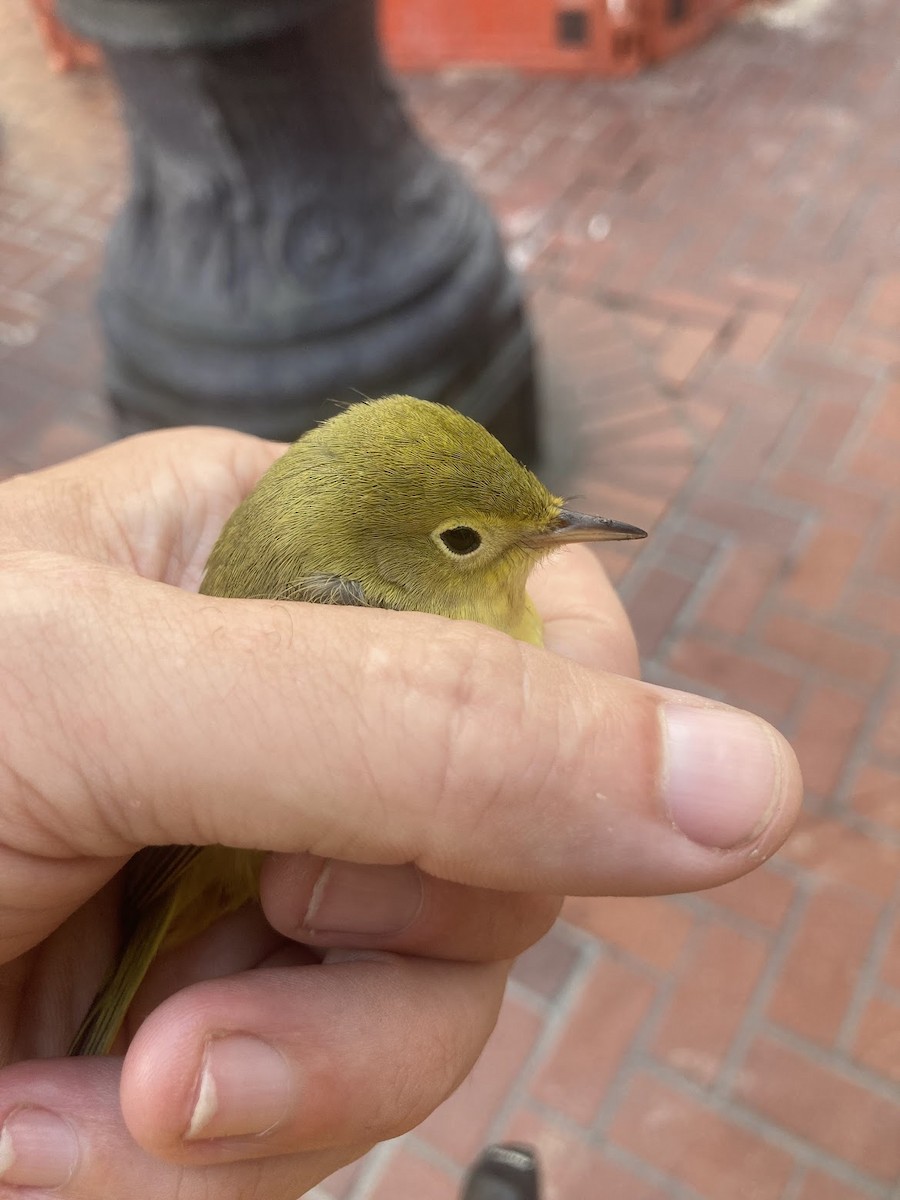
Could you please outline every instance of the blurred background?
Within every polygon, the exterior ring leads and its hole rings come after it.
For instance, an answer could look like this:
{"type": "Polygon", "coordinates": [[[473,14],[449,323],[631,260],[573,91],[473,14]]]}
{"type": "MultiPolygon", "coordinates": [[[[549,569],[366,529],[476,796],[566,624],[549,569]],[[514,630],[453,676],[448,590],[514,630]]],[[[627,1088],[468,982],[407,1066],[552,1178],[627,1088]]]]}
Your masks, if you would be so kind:
{"type": "MultiPolygon", "coordinates": [[[[471,1079],[416,1132],[382,1147],[312,1192],[314,1200],[452,1200],[466,1166],[487,1141],[515,1137],[540,1147],[548,1200],[896,1200],[900,1197],[900,186],[900,7],[890,0],[658,6],[667,19],[647,34],[628,0],[563,8],[533,0],[505,16],[515,34],[447,16],[453,6],[385,1],[382,36],[424,139],[458,165],[498,219],[512,269],[521,274],[537,359],[515,378],[503,427],[513,442],[539,394],[541,474],[584,506],[649,528],[648,541],[603,549],[637,631],[648,679],[717,696],[766,716],[789,736],[803,764],[808,802],[798,830],[776,859],[739,883],[691,897],[570,902],[559,926],[518,963],[498,1028],[471,1079]]],[[[106,373],[95,296],[109,228],[130,187],[126,140],[109,71],[47,23],[48,7],[7,0],[0,13],[0,466],[5,476],[89,450],[117,435],[137,393],[106,373]]],[[[468,404],[470,371],[450,386],[468,404]]]]}

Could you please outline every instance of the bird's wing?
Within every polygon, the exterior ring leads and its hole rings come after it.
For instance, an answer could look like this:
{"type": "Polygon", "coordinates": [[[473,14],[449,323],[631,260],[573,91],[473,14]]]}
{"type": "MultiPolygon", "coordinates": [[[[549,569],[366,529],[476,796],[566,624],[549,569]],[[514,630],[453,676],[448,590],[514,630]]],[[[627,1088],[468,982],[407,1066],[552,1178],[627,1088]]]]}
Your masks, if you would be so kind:
{"type": "Polygon", "coordinates": [[[122,911],[143,914],[159,899],[168,893],[185,872],[201,851],[201,846],[151,846],[139,852],[129,861],[125,874],[125,901],[122,911]]]}
{"type": "Polygon", "coordinates": [[[362,585],[359,581],[348,579],[336,574],[318,573],[296,579],[283,587],[278,594],[267,598],[334,605],[370,607],[377,607],[366,595],[362,585]]]}

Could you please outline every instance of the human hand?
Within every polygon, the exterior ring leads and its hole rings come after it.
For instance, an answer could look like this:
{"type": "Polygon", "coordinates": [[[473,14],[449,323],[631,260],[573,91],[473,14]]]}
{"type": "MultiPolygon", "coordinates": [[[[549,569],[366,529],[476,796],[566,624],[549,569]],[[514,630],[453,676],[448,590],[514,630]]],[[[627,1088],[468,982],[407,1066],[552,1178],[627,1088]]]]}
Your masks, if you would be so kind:
{"type": "Polygon", "coordinates": [[[0,805],[0,1123],[0,1197],[17,1196],[17,1183],[69,1200],[117,1196],[292,1199],[373,1143],[418,1123],[466,1074],[493,1026],[510,958],[547,930],[562,894],[644,893],[709,887],[750,870],[784,840],[800,800],[797,765],[785,743],[764,723],[705,701],[636,682],[634,642],[615,596],[589,552],[566,551],[536,573],[531,590],[545,617],[548,654],[479,627],[416,614],[214,599],[193,592],[220,525],[281,448],[225,431],[195,430],[149,435],[0,487],[0,760],[6,777],[0,805]],[[262,914],[251,905],[160,960],[144,984],[119,1058],[59,1060],[117,947],[117,871],[141,846],[175,842],[263,847],[276,851],[262,877],[262,914]]]}

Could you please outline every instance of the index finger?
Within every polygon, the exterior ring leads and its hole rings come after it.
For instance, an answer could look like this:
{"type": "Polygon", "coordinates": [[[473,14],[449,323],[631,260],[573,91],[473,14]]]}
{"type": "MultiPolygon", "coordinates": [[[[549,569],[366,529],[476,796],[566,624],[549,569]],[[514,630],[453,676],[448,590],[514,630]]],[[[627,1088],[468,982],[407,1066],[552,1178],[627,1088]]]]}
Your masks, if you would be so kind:
{"type": "Polygon", "coordinates": [[[412,861],[439,878],[500,890],[581,893],[693,890],[739,876],[780,845],[792,823],[801,796],[796,761],[780,734],[750,714],[576,664],[480,626],[412,613],[201,597],[98,568],[59,580],[50,603],[30,573],[6,597],[7,668],[15,678],[47,677],[39,713],[6,713],[10,767],[44,796],[44,810],[10,800],[4,836],[9,844],[38,855],[48,843],[85,856],[120,856],[148,844],[213,844],[317,854],[324,858],[386,864],[412,861]],[[55,739],[67,757],[48,761],[44,747],[55,739]]]}
{"type": "Polygon", "coordinates": [[[0,489],[0,551],[33,550],[73,555],[130,569],[145,577],[196,590],[209,552],[225,521],[264,473],[284,451],[286,446],[234,431],[215,428],[182,428],[141,434],[49,468],[6,481],[0,489]]]}

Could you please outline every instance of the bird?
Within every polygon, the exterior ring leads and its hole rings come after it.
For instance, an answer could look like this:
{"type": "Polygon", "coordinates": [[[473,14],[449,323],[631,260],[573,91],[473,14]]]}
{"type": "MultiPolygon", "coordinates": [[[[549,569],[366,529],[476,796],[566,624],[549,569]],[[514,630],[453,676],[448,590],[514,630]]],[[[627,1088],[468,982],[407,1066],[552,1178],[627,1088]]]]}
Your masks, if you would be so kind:
{"type": "MultiPolygon", "coordinates": [[[[557,548],[570,543],[644,538],[645,530],[620,521],[573,511],[475,420],[450,407],[402,394],[354,403],[303,435],[273,464],[226,522],[208,558],[199,592],[216,597],[291,601],[429,613],[449,619],[475,621],[533,645],[542,645],[542,624],[525,586],[535,565],[557,548]]],[[[186,942],[221,917],[256,898],[264,852],[218,846],[145,847],[126,865],[123,892],[123,949],[69,1047],[71,1055],[109,1054],[147,969],[159,953],[186,942]]]]}

